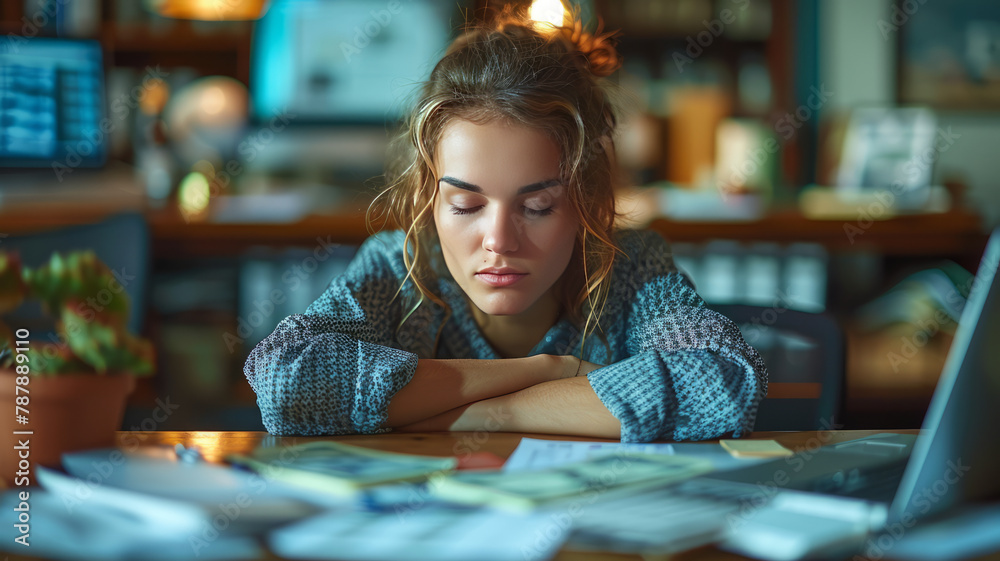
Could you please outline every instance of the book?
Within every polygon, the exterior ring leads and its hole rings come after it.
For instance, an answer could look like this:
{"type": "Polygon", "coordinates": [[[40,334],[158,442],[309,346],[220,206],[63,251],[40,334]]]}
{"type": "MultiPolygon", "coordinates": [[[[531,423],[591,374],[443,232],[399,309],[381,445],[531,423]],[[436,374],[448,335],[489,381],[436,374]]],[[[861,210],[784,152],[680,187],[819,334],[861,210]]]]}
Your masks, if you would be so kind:
{"type": "Polygon", "coordinates": [[[599,496],[608,496],[639,491],[681,481],[712,470],[712,464],[706,459],[684,456],[617,452],[574,463],[530,472],[489,471],[472,471],[434,476],[428,486],[433,497],[458,503],[473,505],[486,505],[509,510],[525,511],[579,499],[591,502],[599,496]]]}
{"type": "Polygon", "coordinates": [[[317,441],[293,446],[261,447],[255,450],[250,456],[232,455],[226,458],[230,463],[250,468],[265,477],[316,490],[346,496],[353,495],[367,488],[388,483],[424,480],[433,474],[452,472],[457,464],[457,459],[392,453],[330,441],[317,441]]]}

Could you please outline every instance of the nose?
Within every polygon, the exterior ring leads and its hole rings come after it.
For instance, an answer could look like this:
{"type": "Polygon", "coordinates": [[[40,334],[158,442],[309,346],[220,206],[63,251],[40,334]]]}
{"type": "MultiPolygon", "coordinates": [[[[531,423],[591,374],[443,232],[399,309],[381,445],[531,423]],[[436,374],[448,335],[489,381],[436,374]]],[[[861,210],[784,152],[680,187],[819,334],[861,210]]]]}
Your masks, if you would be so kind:
{"type": "Polygon", "coordinates": [[[487,251],[499,254],[511,253],[519,248],[519,228],[517,222],[517,216],[502,209],[498,209],[488,222],[483,238],[483,248],[487,251]]]}

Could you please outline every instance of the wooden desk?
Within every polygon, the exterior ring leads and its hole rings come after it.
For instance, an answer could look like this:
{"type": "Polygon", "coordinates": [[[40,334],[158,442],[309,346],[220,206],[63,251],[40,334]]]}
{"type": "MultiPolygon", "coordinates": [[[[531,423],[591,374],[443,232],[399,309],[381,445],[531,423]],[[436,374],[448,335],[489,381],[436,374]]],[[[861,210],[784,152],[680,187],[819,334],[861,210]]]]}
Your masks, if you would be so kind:
{"type": "MultiPolygon", "coordinates": [[[[322,438],[306,437],[274,437],[262,432],[119,432],[118,445],[125,449],[149,445],[173,445],[180,443],[186,446],[198,446],[208,461],[220,461],[228,454],[249,452],[259,445],[274,446],[290,445],[317,440],[333,440],[380,450],[438,456],[454,456],[464,454],[467,450],[491,452],[504,458],[511,454],[523,436],[549,439],[595,441],[600,439],[527,434],[470,432],[364,435],[322,438]]],[[[893,432],[916,434],[917,430],[898,430],[894,431],[826,431],[793,433],[781,432],[762,432],[751,435],[756,439],[773,439],[794,450],[814,449],[819,446],[859,438],[880,432],[893,432]]],[[[556,556],[556,560],[643,559],[637,555],[606,554],[563,550],[556,556]]],[[[678,560],[737,559],[743,558],[710,547],[693,550],[671,558],[678,560]]]]}

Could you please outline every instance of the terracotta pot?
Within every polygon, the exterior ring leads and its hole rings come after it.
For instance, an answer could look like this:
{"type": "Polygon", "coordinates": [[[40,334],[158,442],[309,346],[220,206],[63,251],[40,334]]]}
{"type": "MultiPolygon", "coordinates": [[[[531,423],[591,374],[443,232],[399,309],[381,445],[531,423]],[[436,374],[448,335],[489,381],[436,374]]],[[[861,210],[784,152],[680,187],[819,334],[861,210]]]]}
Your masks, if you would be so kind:
{"type": "MultiPolygon", "coordinates": [[[[121,426],[128,394],[135,388],[135,377],[128,374],[105,375],[87,374],[66,374],[55,376],[29,376],[28,393],[16,393],[15,372],[9,369],[0,370],[0,472],[0,476],[11,485],[18,477],[21,450],[16,448],[27,439],[28,459],[31,465],[60,466],[62,453],[92,448],[114,446],[115,433],[121,426]],[[16,400],[20,396],[28,396],[27,411],[28,424],[20,424],[16,417],[16,400]],[[31,434],[14,434],[15,431],[31,431],[31,434]]],[[[34,469],[30,469],[30,480],[34,483],[34,469]]]]}

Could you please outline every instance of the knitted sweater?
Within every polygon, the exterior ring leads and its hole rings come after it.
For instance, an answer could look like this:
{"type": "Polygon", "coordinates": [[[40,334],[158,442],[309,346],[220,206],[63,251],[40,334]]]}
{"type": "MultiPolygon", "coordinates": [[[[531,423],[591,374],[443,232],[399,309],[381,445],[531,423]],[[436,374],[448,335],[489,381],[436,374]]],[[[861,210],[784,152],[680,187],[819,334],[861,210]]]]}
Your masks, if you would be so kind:
{"type": "MultiPolygon", "coordinates": [[[[250,354],[243,370],[256,394],[264,425],[270,433],[284,435],[331,435],[386,432],[387,406],[394,395],[411,380],[420,358],[501,358],[480,332],[460,287],[451,277],[437,280],[438,294],[451,306],[452,316],[448,319],[440,305],[422,305],[397,329],[408,308],[396,294],[406,275],[403,258],[403,232],[395,231],[379,233],[364,242],[349,266],[304,313],[288,316],[250,354]],[[441,327],[441,336],[435,353],[435,337],[441,327]]],[[[583,359],[604,366],[591,372],[587,379],[601,401],[620,422],[622,442],[642,442],[662,439],[699,440],[752,431],[759,402],[766,393],[767,373],[759,354],[745,342],[735,323],[706,307],[686,277],[676,270],[666,242],[653,231],[621,231],[618,239],[628,258],[618,258],[612,272],[611,287],[600,323],[609,346],[603,345],[596,336],[585,345],[583,359]]],[[[581,329],[563,317],[552,327],[528,354],[577,354],[581,329]]],[[[409,279],[402,291],[416,291],[409,279]]]]}

